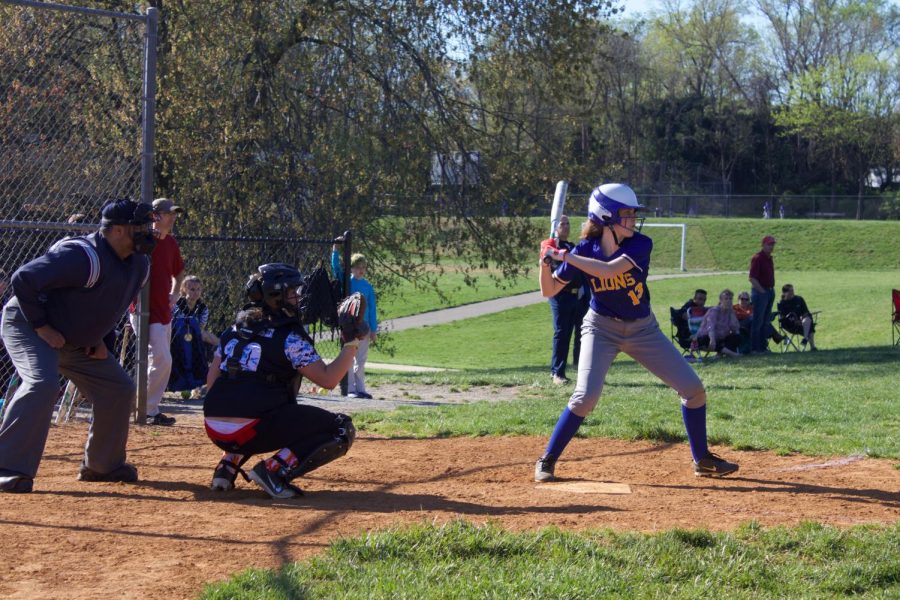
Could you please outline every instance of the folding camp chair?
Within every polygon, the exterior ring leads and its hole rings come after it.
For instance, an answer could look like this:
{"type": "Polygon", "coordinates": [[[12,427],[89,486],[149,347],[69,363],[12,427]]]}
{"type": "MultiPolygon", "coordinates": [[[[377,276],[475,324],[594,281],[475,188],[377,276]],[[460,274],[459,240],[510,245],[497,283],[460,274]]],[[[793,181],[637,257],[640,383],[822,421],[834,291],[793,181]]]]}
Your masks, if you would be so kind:
{"type": "Polygon", "coordinates": [[[670,307],[670,336],[674,345],[682,350],[682,355],[689,354],[691,343],[690,332],[686,322],[681,318],[681,314],[678,308],[670,307]]]}
{"type": "MultiPolygon", "coordinates": [[[[795,314],[791,313],[785,315],[778,314],[779,333],[784,337],[781,343],[782,354],[791,350],[799,352],[807,351],[807,346],[805,338],[803,337],[801,321],[795,314]]],[[[817,324],[818,316],[822,311],[812,311],[811,314],[813,329],[817,324]]]]}
{"type": "Polygon", "coordinates": [[[900,290],[896,289],[892,289],[892,347],[900,347],[900,290]]]}
{"type": "Polygon", "coordinates": [[[682,354],[688,362],[700,362],[709,357],[710,351],[704,347],[698,347],[696,343],[696,334],[699,329],[703,314],[707,312],[705,308],[696,308],[691,310],[695,313],[689,313],[686,320],[681,318],[681,313],[678,308],[670,307],[670,336],[674,345],[682,350],[682,354]]]}

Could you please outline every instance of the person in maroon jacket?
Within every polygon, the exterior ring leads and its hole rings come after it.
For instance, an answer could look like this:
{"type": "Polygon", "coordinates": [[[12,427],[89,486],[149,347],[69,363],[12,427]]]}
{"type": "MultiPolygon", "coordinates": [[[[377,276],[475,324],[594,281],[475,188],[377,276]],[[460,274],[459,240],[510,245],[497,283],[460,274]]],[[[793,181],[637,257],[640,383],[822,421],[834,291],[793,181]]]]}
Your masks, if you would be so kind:
{"type": "Polygon", "coordinates": [[[763,238],[761,250],[752,256],[749,272],[749,280],[752,287],[751,298],[753,309],[751,328],[751,352],[765,352],[769,349],[765,326],[770,320],[775,297],[775,290],[774,262],[771,256],[776,242],[773,236],[768,235],[763,238]]]}
{"type": "MultiPolygon", "coordinates": [[[[175,423],[176,419],[162,413],[159,407],[162,396],[167,387],[172,365],[171,348],[171,333],[172,309],[180,296],[180,289],[184,275],[184,264],[177,241],[171,234],[178,214],[184,210],[166,198],[158,198],[151,204],[158,220],[154,224],[154,231],[157,237],[157,244],[152,253],[149,286],[149,358],[146,424],[169,426],[175,423]]],[[[137,331],[137,314],[132,310],[131,319],[133,328],[137,331]]]]}

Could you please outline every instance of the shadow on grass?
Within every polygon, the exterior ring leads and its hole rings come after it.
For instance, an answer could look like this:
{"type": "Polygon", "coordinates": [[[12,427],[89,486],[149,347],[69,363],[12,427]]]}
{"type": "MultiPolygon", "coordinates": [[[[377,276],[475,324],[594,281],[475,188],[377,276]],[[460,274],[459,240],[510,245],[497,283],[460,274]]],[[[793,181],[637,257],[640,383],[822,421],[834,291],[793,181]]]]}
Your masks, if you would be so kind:
{"type": "Polygon", "coordinates": [[[287,570],[290,565],[285,565],[277,570],[255,570],[237,575],[225,582],[210,584],[201,593],[200,598],[231,598],[238,597],[247,598],[254,597],[264,589],[267,597],[281,598],[287,600],[305,600],[315,597],[310,589],[301,582],[293,578],[287,570]]]}
{"type": "Polygon", "coordinates": [[[802,373],[806,367],[828,365],[846,366],[851,364],[864,365],[886,365],[896,366],[900,361],[900,351],[889,346],[875,346],[855,348],[841,348],[822,350],[815,352],[789,352],[785,353],[775,352],[763,355],[753,355],[729,361],[717,361],[704,366],[704,368],[713,368],[720,365],[737,366],[748,369],[777,369],[777,373],[785,373],[787,368],[802,373]]]}

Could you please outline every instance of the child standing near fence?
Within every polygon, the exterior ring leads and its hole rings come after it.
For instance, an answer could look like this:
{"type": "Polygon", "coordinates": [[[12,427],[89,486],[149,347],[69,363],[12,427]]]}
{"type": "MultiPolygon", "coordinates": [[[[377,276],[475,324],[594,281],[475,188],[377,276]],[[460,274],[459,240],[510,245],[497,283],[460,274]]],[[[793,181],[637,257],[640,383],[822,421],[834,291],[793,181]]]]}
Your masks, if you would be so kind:
{"type": "MultiPolygon", "coordinates": [[[[353,367],[348,373],[348,397],[355,398],[371,399],[373,397],[366,391],[365,380],[365,364],[367,360],[369,346],[377,341],[376,297],[374,288],[366,278],[367,270],[367,259],[362,253],[352,254],[350,265],[351,276],[348,295],[359,291],[366,298],[366,315],[365,319],[369,326],[371,332],[368,337],[360,341],[355,358],[353,367]]],[[[341,265],[339,248],[336,243],[332,248],[331,264],[333,277],[339,281],[343,281],[344,273],[341,265]]]]}

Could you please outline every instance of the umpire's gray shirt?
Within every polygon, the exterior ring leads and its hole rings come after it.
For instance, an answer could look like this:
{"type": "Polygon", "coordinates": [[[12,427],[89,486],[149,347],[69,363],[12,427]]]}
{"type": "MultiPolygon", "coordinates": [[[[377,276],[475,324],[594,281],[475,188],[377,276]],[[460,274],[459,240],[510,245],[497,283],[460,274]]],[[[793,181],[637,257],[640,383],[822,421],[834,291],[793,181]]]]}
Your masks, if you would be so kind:
{"type": "Polygon", "coordinates": [[[49,324],[61,333],[69,343],[77,347],[91,347],[99,345],[102,339],[115,328],[119,320],[146,281],[149,273],[149,256],[135,253],[122,260],[100,232],[81,237],[69,238],[57,243],[44,255],[22,266],[12,275],[11,282],[14,296],[9,303],[16,302],[34,329],[49,324]]]}

